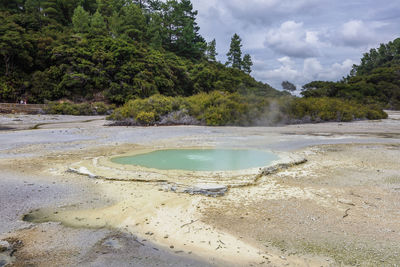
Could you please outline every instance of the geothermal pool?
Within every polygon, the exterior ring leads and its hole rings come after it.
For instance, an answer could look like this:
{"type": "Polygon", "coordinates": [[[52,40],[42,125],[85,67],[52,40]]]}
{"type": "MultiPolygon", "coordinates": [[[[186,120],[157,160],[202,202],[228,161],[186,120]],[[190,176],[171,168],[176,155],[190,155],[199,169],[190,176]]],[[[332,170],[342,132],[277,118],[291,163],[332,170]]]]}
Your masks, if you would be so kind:
{"type": "Polygon", "coordinates": [[[168,150],[160,150],[147,153],[124,157],[113,158],[111,161],[115,163],[141,166],[143,167],[164,170],[206,171],[232,171],[267,166],[273,161],[280,158],[272,152],[257,150],[233,149],[170,149],[168,150]]]}

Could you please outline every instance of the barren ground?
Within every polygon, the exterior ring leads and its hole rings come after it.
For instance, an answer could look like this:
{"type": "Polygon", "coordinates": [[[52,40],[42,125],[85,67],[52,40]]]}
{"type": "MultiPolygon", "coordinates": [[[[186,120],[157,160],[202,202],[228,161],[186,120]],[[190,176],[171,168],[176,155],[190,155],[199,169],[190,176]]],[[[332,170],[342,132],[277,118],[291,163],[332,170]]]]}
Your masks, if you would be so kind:
{"type": "Polygon", "coordinates": [[[0,260],[0,265],[29,266],[302,266],[400,266],[400,113],[390,112],[390,119],[379,121],[363,121],[348,123],[331,123],[249,128],[231,127],[107,127],[103,117],[0,115],[0,241],[0,260]],[[119,167],[109,163],[109,157],[148,149],[179,148],[183,147],[253,148],[271,150],[286,158],[294,156],[308,159],[306,163],[281,169],[274,173],[254,179],[259,170],[212,174],[165,172],[119,167]],[[217,183],[232,186],[224,196],[218,198],[174,192],[168,189],[171,184],[159,181],[165,179],[181,186],[201,182],[217,183]],[[93,178],[66,171],[72,166],[83,166],[103,178],[93,178]]]}

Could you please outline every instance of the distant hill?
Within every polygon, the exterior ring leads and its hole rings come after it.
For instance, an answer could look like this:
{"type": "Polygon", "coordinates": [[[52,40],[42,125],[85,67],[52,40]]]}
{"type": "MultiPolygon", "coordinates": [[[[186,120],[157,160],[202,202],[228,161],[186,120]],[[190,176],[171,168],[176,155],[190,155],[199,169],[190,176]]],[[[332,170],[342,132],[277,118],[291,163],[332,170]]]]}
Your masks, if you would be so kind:
{"type": "Polygon", "coordinates": [[[303,86],[302,95],[306,97],[318,97],[325,96],[356,100],[363,103],[380,103],[384,108],[395,109],[400,109],[400,38],[398,38],[386,44],[381,44],[379,48],[370,50],[369,53],[364,54],[359,65],[354,65],[348,77],[339,82],[314,81],[303,86]]]}
{"type": "Polygon", "coordinates": [[[242,71],[240,67],[228,67],[216,61],[215,41],[207,43],[199,33],[199,28],[196,22],[197,13],[189,0],[148,1],[108,0],[16,0],[0,2],[0,87],[0,102],[14,102],[21,98],[28,98],[29,103],[39,103],[62,99],[68,99],[76,102],[93,101],[104,101],[121,105],[130,99],[148,97],[155,94],[171,96],[188,96],[198,93],[216,90],[232,92],[251,93],[262,96],[277,96],[286,94],[273,89],[270,85],[255,81],[248,73],[252,70],[242,71]]]}

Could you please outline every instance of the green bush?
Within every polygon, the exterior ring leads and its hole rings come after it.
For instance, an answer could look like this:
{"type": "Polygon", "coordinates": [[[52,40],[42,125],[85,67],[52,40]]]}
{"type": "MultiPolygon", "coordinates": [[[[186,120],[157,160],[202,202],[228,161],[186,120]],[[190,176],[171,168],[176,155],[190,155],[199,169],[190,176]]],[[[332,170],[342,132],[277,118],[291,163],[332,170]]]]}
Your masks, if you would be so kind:
{"type": "Polygon", "coordinates": [[[17,101],[17,93],[15,89],[9,84],[1,80],[0,81],[0,102],[15,102],[16,99],[17,101]]]}
{"type": "Polygon", "coordinates": [[[115,107],[114,105],[108,105],[102,102],[86,103],[82,103],[78,104],[67,102],[61,103],[53,102],[48,104],[47,108],[45,109],[45,113],[49,114],[72,115],[105,115],[110,114],[115,107]]]}
{"type": "Polygon", "coordinates": [[[344,100],[336,98],[330,98],[326,97],[318,98],[308,97],[310,98],[296,98],[292,100],[286,111],[286,112],[291,119],[296,119],[300,120],[308,116],[311,121],[341,121],[345,122],[360,119],[378,119],[387,118],[387,115],[382,109],[375,105],[365,105],[352,100],[344,100]]]}
{"type": "Polygon", "coordinates": [[[188,97],[170,97],[158,95],[143,99],[137,99],[129,101],[123,106],[117,109],[109,118],[113,120],[124,120],[128,119],[136,121],[139,125],[147,125],[160,122],[164,116],[180,111],[185,114],[193,118],[193,121],[199,122],[204,125],[213,126],[236,125],[241,126],[264,125],[270,125],[286,123],[318,122],[325,121],[351,121],[357,119],[375,119],[386,118],[387,114],[382,111],[378,106],[368,105],[363,105],[359,103],[335,98],[300,98],[292,97],[268,98],[252,94],[248,95],[242,95],[238,93],[230,93],[218,91],[214,91],[209,93],[201,93],[188,97]]]}
{"type": "Polygon", "coordinates": [[[136,121],[142,125],[149,125],[154,123],[155,121],[155,113],[153,112],[149,112],[141,111],[141,113],[140,111],[136,117],[136,121]]]}

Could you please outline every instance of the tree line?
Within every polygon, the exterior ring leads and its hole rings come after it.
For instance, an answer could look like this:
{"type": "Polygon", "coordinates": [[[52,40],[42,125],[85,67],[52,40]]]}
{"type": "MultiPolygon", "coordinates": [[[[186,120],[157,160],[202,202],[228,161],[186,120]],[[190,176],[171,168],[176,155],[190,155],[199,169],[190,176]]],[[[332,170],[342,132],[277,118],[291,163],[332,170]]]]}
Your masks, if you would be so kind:
{"type": "Polygon", "coordinates": [[[354,65],[349,75],[338,82],[322,81],[313,81],[303,86],[301,94],[305,97],[338,97],[344,99],[351,99],[365,104],[378,103],[384,108],[393,109],[400,109],[400,38],[391,41],[386,44],[382,44],[377,48],[370,49],[370,51],[364,54],[360,61],[360,65],[354,65]]]}
{"type": "Polygon", "coordinates": [[[0,101],[14,101],[23,96],[29,98],[30,102],[39,103],[66,98],[76,101],[85,101],[98,100],[121,104],[138,97],[146,97],[158,93],[171,96],[188,95],[215,90],[234,92],[250,92],[262,95],[281,95],[268,84],[255,81],[250,75],[252,63],[249,53],[242,57],[242,46],[240,37],[236,34],[232,37],[231,47],[227,55],[228,59],[225,65],[217,60],[216,43],[215,39],[207,43],[199,33],[200,29],[196,21],[197,12],[189,0],[170,0],[166,1],[150,0],[20,0],[4,1],[0,2],[0,55],[3,63],[0,67],[0,101]]]}

